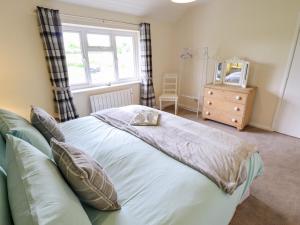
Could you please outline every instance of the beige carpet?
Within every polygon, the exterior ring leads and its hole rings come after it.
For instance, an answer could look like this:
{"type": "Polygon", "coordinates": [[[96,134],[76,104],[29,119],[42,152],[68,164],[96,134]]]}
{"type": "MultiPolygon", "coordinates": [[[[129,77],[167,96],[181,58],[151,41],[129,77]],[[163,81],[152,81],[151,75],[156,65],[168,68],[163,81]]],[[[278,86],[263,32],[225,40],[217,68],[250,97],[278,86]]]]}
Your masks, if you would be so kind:
{"type": "MultiPolygon", "coordinates": [[[[195,113],[180,109],[178,115],[212,127],[218,128],[240,137],[251,143],[257,144],[265,165],[265,171],[263,176],[256,179],[251,188],[251,196],[242,204],[238,207],[230,225],[300,225],[300,139],[294,138],[277,133],[265,131],[254,127],[247,127],[244,131],[240,132],[233,128],[222,124],[210,121],[205,121],[196,117],[195,113]]],[[[165,110],[173,113],[174,109],[171,107],[165,110]]]]}

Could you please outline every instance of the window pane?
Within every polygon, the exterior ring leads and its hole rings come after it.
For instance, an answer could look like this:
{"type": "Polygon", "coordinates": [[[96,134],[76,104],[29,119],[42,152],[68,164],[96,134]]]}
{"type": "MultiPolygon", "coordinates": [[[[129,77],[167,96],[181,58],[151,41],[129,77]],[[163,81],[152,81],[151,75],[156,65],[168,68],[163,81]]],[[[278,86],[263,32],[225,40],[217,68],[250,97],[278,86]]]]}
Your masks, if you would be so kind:
{"type": "Polygon", "coordinates": [[[114,57],[112,52],[89,52],[88,55],[89,59],[90,71],[92,82],[93,83],[107,83],[111,82],[115,80],[114,57]]]}
{"type": "Polygon", "coordinates": [[[88,45],[92,47],[109,47],[111,46],[110,37],[109,35],[92,34],[87,34],[88,45]]]}
{"type": "Polygon", "coordinates": [[[135,73],[134,66],[135,68],[134,61],[134,56],[133,39],[132,37],[120,36],[116,36],[116,42],[117,52],[118,62],[119,78],[133,78],[135,77],[135,73]]]}
{"type": "Polygon", "coordinates": [[[79,33],[69,32],[65,32],[63,33],[64,41],[64,45],[66,56],[68,70],[69,78],[70,85],[82,84],[87,82],[86,77],[81,48],[80,37],[79,33]]]}

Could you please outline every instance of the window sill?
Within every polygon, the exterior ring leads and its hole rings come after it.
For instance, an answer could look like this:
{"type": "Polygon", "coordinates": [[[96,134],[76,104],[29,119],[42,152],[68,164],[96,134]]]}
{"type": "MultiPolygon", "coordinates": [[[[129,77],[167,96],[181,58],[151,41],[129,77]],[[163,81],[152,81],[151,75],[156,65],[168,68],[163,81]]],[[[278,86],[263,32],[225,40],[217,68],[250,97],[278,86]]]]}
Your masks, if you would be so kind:
{"type": "Polygon", "coordinates": [[[77,89],[71,90],[72,94],[75,94],[87,92],[98,90],[108,90],[112,88],[119,87],[127,86],[136,84],[140,84],[142,82],[138,81],[133,81],[124,83],[113,84],[109,86],[104,86],[92,87],[77,89]]]}

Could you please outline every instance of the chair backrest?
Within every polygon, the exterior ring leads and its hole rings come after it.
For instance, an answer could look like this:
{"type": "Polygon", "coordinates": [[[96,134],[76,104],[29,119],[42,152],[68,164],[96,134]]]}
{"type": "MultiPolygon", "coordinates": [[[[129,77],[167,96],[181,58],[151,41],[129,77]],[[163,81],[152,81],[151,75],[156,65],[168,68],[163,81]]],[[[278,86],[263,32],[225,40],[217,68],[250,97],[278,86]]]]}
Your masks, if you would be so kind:
{"type": "Polygon", "coordinates": [[[165,74],[163,77],[163,94],[177,94],[178,84],[178,76],[175,74],[165,74]]]}

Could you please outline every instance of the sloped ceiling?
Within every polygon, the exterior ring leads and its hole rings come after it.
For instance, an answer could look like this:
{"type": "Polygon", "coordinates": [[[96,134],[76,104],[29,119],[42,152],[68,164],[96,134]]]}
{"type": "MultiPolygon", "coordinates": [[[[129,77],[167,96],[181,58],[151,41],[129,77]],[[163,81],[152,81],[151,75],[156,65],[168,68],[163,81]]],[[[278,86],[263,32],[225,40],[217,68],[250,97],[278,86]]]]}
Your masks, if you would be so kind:
{"type": "Polygon", "coordinates": [[[169,0],[60,0],[60,1],[74,4],[92,7],[106,10],[124,13],[142,17],[147,17],[156,19],[161,20],[173,22],[179,19],[185,12],[189,8],[206,1],[207,0],[197,0],[196,2],[185,4],[177,4],[173,3],[169,0]]]}

